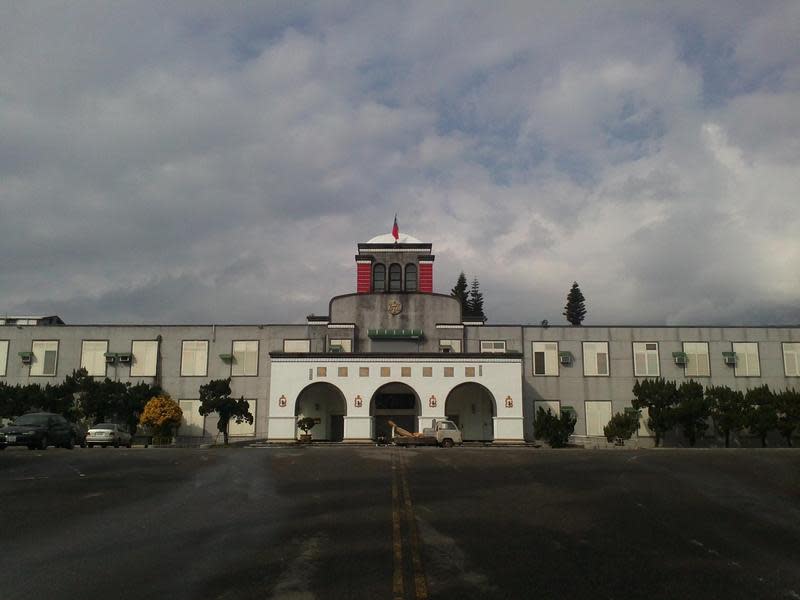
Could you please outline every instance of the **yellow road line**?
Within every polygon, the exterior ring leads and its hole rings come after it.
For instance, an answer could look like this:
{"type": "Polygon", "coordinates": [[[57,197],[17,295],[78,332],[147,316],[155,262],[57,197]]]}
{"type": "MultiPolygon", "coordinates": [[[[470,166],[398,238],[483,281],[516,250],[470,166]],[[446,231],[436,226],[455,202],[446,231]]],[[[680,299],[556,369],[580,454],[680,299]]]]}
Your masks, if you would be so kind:
{"type": "Polygon", "coordinates": [[[392,455],[392,520],[393,542],[393,596],[394,600],[404,600],[403,565],[403,559],[399,495],[398,490],[398,478],[396,460],[396,455],[393,450],[392,455]]]}
{"type": "Polygon", "coordinates": [[[414,583],[416,600],[427,600],[428,596],[427,583],[421,558],[421,552],[419,539],[408,482],[406,475],[406,471],[404,458],[400,458],[400,470],[404,500],[405,515],[410,537],[412,562],[414,574],[414,583]]]}

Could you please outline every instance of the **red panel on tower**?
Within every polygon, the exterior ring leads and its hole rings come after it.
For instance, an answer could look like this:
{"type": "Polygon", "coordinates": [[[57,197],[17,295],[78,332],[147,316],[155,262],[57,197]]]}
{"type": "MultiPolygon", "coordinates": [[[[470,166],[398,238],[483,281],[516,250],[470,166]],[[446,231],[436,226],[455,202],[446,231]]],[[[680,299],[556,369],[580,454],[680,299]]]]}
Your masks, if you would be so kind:
{"type": "Polygon", "coordinates": [[[433,263],[419,263],[419,291],[423,293],[433,293],[433,263]]]}
{"type": "Polygon", "coordinates": [[[371,263],[357,263],[357,293],[371,293],[371,263]]]}

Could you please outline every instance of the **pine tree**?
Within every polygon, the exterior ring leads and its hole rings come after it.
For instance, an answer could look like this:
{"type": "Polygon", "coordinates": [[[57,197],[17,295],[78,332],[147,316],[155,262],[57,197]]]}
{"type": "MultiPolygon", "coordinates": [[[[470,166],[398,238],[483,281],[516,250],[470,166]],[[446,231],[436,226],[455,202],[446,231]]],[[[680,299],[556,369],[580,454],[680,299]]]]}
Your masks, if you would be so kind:
{"type": "Polygon", "coordinates": [[[458,277],[456,285],[451,291],[451,296],[458,299],[460,301],[462,308],[462,314],[466,315],[468,312],[468,300],[467,281],[463,270],[458,277]]]}
{"type": "Polygon", "coordinates": [[[562,313],[573,326],[580,326],[586,314],[585,299],[581,291],[577,282],[574,282],[567,297],[567,303],[564,308],[564,312],[562,313]]]}
{"type": "Polygon", "coordinates": [[[469,317],[485,320],[485,317],[483,307],[484,302],[482,293],[480,291],[478,279],[475,277],[472,282],[469,298],[467,302],[469,317]]]}

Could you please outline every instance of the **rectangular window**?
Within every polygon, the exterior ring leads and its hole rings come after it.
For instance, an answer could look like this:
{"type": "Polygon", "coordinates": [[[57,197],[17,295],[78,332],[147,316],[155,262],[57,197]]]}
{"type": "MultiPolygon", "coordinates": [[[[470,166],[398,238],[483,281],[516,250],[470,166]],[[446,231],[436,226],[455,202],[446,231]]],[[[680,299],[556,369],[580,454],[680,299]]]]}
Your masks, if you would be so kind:
{"type": "Polygon", "coordinates": [[[633,342],[634,364],[634,374],[638,377],[656,377],[660,375],[659,362],[658,343],[643,343],[633,342]]]}
{"type": "Polygon", "coordinates": [[[481,340],[480,345],[480,349],[481,353],[506,353],[506,341],[501,341],[481,340]]]}
{"type": "Polygon", "coordinates": [[[7,373],[7,360],[8,356],[9,340],[0,340],[0,377],[5,377],[7,373]]]}
{"type": "Polygon", "coordinates": [[[318,366],[316,370],[316,373],[317,377],[327,377],[327,369],[326,367],[318,366]]]}
{"type": "Polygon", "coordinates": [[[155,377],[157,364],[158,346],[159,342],[155,340],[148,340],[144,341],[132,341],[132,360],[130,368],[130,375],[133,377],[155,377]]]}
{"type": "Polygon", "coordinates": [[[454,377],[454,367],[444,367],[444,377],[454,377]]]}
{"type": "Polygon", "coordinates": [[[338,377],[348,377],[348,367],[338,367],[337,372],[338,377]]]}
{"type": "Polygon", "coordinates": [[[604,436],[604,428],[610,421],[612,414],[612,403],[609,401],[585,401],[586,421],[586,428],[587,436],[604,436]]]}
{"type": "Polygon", "coordinates": [[[687,356],[687,363],[685,367],[684,373],[686,377],[706,377],[710,376],[710,371],[709,350],[707,342],[683,342],[683,351],[687,356]]]}
{"type": "Polygon", "coordinates": [[[370,371],[369,367],[360,367],[359,370],[359,376],[362,377],[369,377],[369,373],[370,371]]]}
{"type": "Polygon", "coordinates": [[[82,342],[80,367],[86,369],[88,376],[98,377],[96,376],[104,377],[106,374],[106,359],[105,354],[108,350],[108,341],[88,341],[84,340],[82,342]]]}
{"type": "Polygon", "coordinates": [[[182,411],[182,421],[179,430],[179,435],[184,436],[200,437],[204,435],[204,431],[205,417],[199,414],[200,400],[179,400],[179,405],[182,411]]]}
{"type": "Polygon", "coordinates": [[[256,410],[257,400],[254,398],[247,398],[245,399],[249,404],[249,410],[254,418],[252,424],[248,424],[245,420],[237,424],[235,419],[231,419],[228,428],[230,437],[251,436],[255,435],[256,410]]]}
{"type": "Polygon", "coordinates": [[[233,360],[231,366],[231,376],[258,376],[259,341],[255,340],[249,340],[247,341],[234,341],[232,347],[233,360]]]}
{"type": "Polygon", "coordinates": [[[733,343],[733,352],[735,352],[737,361],[734,370],[734,376],[753,377],[760,377],[760,370],[758,348],[758,344],[754,342],[741,342],[739,343],[733,343]]]}
{"type": "Polygon", "coordinates": [[[383,377],[391,377],[391,368],[389,367],[380,367],[380,376],[383,377]]]}
{"type": "Polygon", "coordinates": [[[609,376],[608,342],[583,342],[583,352],[584,376],[609,376]]]}
{"type": "MultiPolygon", "coordinates": [[[[786,376],[795,377],[800,376],[800,343],[783,343],[783,351],[785,374],[786,376]]],[[[0,348],[0,361],[2,361],[2,348],[0,348]]],[[[0,362],[0,368],[4,368],[2,362],[0,362]]]]}
{"type": "Polygon", "coordinates": [[[559,376],[558,342],[532,342],[533,358],[533,376],[559,376]]]}
{"type": "Polygon", "coordinates": [[[560,416],[560,401],[556,400],[544,400],[538,401],[539,400],[533,402],[534,410],[534,415],[537,415],[540,407],[541,407],[546,413],[549,409],[552,414],[556,416],[560,416]]]}
{"type": "Polygon", "coordinates": [[[310,340],[306,339],[299,339],[297,340],[284,340],[284,352],[306,353],[310,352],[310,340]]]}
{"type": "Polygon", "coordinates": [[[207,376],[207,371],[208,345],[208,340],[191,340],[182,342],[181,376],[207,376]]]}
{"type": "Polygon", "coordinates": [[[423,367],[422,371],[423,377],[432,377],[433,371],[432,367],[423,367]]]}
{"type": "Polygon", "coordinates": [[[401,377],[411,377],[411,367],[401,367],[401,377]]]}
{"type": "Polygon", "coordinates": [[[440,351],[443,352],[460,353],[462,346],[462,340],[458,339],[444,339],[439,342],[440,351]]]}
{"type": "Polygon", "coordinates": [[[329,348],[331,352],[344,352],[348,353],[352,351],[352,339],[331,339],[329,343],[329,348]]]}
{"type": "Polygon", "coordinates": [[[30,371],[30,376],[55,376],[57,367],[58,345],[59,341],[33,341],[32,346],[33,360],[31,364],[30,371]]]}
{"type": "Polygon", "coordinates": [[[475,377],[475,367],[465,367],[465,377],[475,377]]]}

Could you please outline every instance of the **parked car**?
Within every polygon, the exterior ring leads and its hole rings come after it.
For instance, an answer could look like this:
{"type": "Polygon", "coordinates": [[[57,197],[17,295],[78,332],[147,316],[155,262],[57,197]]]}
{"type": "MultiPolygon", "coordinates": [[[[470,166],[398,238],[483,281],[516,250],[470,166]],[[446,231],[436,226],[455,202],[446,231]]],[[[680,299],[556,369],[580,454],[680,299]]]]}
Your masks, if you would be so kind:
{"type": "Polygon", "coordinates": [[[76,438],[71,424],[62,415],[40,412],[42,413],[29,413],[16,418],[11,424],[0,429],[0,450],[8,446],[27,446],[30,450],[38,449],[43,450],[52,445],[70,449],[74,448],[76,438]]]}
{"type": "Polygon", "coordinates": [[[129,448],[132,446],[132,437],[129,432],[125,430],[123,426],[113,423],[100,423],[89,428],[86,438],[86,443],[90,449],[95,445],[99,445],[103,447],[113,445],[114,447],[125,446],[129,448]]]}

